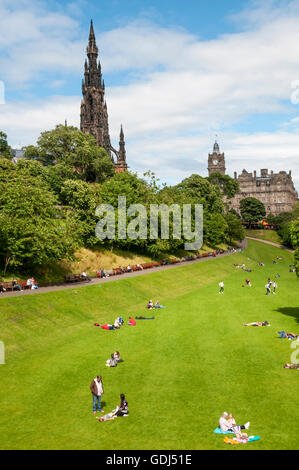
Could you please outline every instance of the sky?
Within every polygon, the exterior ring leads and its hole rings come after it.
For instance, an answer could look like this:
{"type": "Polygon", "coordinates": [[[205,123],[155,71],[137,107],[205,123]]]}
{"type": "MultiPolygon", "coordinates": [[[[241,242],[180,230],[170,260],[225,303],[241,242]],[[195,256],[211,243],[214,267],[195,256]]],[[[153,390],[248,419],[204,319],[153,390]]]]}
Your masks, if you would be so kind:
{"type": "Polygon", "coordinates": [[[151,169],[162,182],[174,184],[195,173],[207,176],[207,159],[216,138],[226,158],[227,173],[233,176],[234,171],[267,169],[276,171],[291,170],[296,188],[299,191],[299,0],[144,0],[80,0],[76,1],[0,0],[0,129],[7,134],[9,144],[15,148],[36,143],[41,132],[52,129],[66,119],[69,125],[80,126],[81,83],[90,23],[93,18],[96,37],[105,85],[112,145],[117,148],[121,122],[124,128],[129,168],[141,175],[151,169]]]}

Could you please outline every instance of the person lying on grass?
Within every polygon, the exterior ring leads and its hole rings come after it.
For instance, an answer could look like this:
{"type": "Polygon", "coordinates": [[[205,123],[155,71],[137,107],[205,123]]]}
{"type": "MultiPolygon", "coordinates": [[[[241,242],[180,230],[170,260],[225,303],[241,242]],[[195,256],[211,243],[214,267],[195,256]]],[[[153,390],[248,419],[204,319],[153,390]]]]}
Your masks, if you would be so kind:
{"type": "Polygon", "coordinates": [[[155,316],[151,317],[147,317],[139,316],[140,317],[135,317],[135,319],[140,320],[148,320],[155,319],[155,316]]]}
{"type": "Polygon", "coordinates": [[[101,328],[107,330],[114,330],[116,329],[114,325],[106,324],[104,325],[100,325],[101,328]]]}
{"type": "Polygon", "coordinates": [[[289,340],[293,340],[297,338],[299,338],[299,335],[298,335],[291,333],[286,332],[283,330],[276,333],[280,335],[280,338],[288,338],[289,340]]]}
{"type": "Polygon", "coordinates": [[[246,323],[248,324],[244,323],[243,326],[272,326],[266,321],[262,322],[258,322],[246,323]]]}
{"type": "Polygon", "coordinates": [[[286,363],[284,366],[284,368],[291,369],[298,369],[299,371],[299,364],[286,363]]]}
{"type": "Polygon", "coordinates": [[[248,429],[250,425],[250,422],[248,422],[244,425],[235,425],[237,424],[232,425],[233,422],[236,423],[234,418],[232,417],[229,421],[228,417],[231,416],[226,412],[224,412],[221,416],[219,420],[219,425],[220,429],[224,432],[232,431],[232,432],[236,433],[240,432],[240,429],[248,429]]]}
{"type": "Polygon", "coordinates": [[[110,413],[101,417],[97,417],[96,419],[97,419],[101,422],[105,421],[119,417],[123,417],[128,416],[129,412],[128,403],[126,399],[124,394],[120,394],[120,400],[121,398],[120,404],[117,408],[110,413]]]}

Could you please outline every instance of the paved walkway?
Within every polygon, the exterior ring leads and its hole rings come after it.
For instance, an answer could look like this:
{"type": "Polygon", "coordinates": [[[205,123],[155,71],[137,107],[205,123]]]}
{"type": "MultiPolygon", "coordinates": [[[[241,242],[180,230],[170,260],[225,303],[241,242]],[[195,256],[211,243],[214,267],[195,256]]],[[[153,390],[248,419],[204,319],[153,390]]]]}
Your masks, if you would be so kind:
{"type": "Polygon", "coordinates": [[[269,241],[247,236],[246,239],[250,239],[264,243],[274,246],[281,249],[285,250],[289,252],[294,253],[294,250],[292,250],[282,245],[278,244],[274,242],[269,241]]]}
{"type": "MultiPolygon", "coordinates": [[[[41,287],[37,290],[31,290],[8,292],[0,294],[0,298],[29,295],[55,291],[63,290],[71,288],[77,288],[82,287],[88,285],[92,285],[99,284],[142,275],[165,270],[170,269],[174,269],[179,267],[193,264],[213,259],[215,259],[211,257],[204,258],[200,258],[193,261],[188,261],[172,265],[161,266],[130,273],[126,273],[121,275],[117,275],[106,278],[94,278],[89,282],[66,283],[44,287],[41,287]]],[[[281,245],[263,240],[251,237],[247,237],[239,243],[239,248],[246,249],[248,244],[248,239],[250,239],[272,245],[286,250],[290,252],[294,252],[293,251],[281,245]]],[[[227,256],[234,254],[235,253],[228,252],[218,255],[217,254],[217,258],[227,256]]]]}
{"type": "MultiPolygon", "coordinates": [[[[156,267],[130,273],[125,273],[121,275],[117,275],[106,278],[93,278],[90,282],[66,283],[44,287],[41,287],[37,290],[32,290],[18,291],[8,292],[0,294],[0,298],[29,295],[43,293],[53,291],[65,290],[65,289],[82,287],[88,285],[92,285],[99,284],[142,275],[169,269],[174,269],[179,267],[197,263],[202,262],[213,259],[215,259],[211,257],[207,257],[203,258],[200,258],[193,261],[188,261],[172,265],[168,265],[156,267]]],[[[239,245],[241,249],[245,249],[247,244],[246,240],[243,240],[239,245]]],[[[227,256],[235,253],[227,252],[222,254],[217,255],[217,258],[227,256]]]]}

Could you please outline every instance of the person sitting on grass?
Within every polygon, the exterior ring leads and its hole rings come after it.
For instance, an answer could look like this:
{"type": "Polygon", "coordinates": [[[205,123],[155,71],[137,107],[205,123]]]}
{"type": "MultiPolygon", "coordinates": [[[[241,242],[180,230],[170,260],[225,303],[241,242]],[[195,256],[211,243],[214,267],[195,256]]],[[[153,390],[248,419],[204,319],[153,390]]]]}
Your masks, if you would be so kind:
{"type": "Polygon", "coordinates": [[[3,284],[0,284],[0,293],[6,292],[6,290],[3,286],[3,284]]]}
{"type": "Polygon", "coordinates": [[[109,367],[115,367],[117,366],[117,362],[114,356],[114,353],[112,353],[110,359],[109,358],[106,362],[106,366],[109,367]]]}
{"type": "Polygon", "coordinates": [[[119,329],[121,325],[120,317],[118,317],[115,319],[114,326],[116,329],[119,329]]]}
{"type": "Polygon", "coordinates": [[[124,362],[123,359],[120,358],[120,354],[119,351],[115,351],[114,353],[114,357],[117,363],[122,362],[124,362]]]}
{"type": "Polygon", "coordinates": [[[128,325],[131,326],[135,326],[136,325],[136,321],[131,317],[129,317],[129,320],[128,325]]]}
{"type": "Polygon", "coordinates": [[[245,281],[247,286],[250,287],[251,287],[251,283],[249,279],[247,278],[245,281]]]}
{"type": "MultiPolygon", "coordinates": [[[[219,420],[219,426],[221,430],[225,433],[229,431],[234,432],[234,434],[237,430],[242,429],[248,429],[250,425],[250,422],[248,422],[244,425],[238,425],[234,424],[233,426],[231,425],[232,421],[230,420],[231,421],[228,420],[229,414],[226,412],[224,412],[221,416],[219,420]]],[[[234,417],[233,419],[234,423],[235,423],[234,417]]]]}
{"type": "Polygon", "coordinates": [[[227,420],[227,422],[230,427],[231,428],[236,425],[236,422],[234,417],[232,413],[229,413],[227,420]]]}
{"type": "Polygon", "coordinates": [[[299,371],[299,364],[286,363],[284,366],[284,368],[291,369],[298,369],[299,371]]]}
{"type": "Polygon", "coordinates": [[[262,322],[255,322],[244,324],[242,325],[245,326],[272,326],[266,321],[262,322]]]}
{"type": "Polygon", "coordinates": [[[153,306],[153,302],[154,301],[150,300],[147,305],[148,310],[149,309],[151,309],[155,306],[153,306]]]}
{"type": "Polygon", "coordinates": [[[129,412],[128,403],[126,399],[124,394],[120,394],[121,403],[120,401],[120,406],[117,406],[117,408],[108,414],[101,417],[97,417],[95,418],[99,420],[99,422],[103,422],[109,420],[114,419],[118,417],[124,417],[129,415],[129,412]]]}
{"type": "Polygon", "coordinates": [[[124,394],[120,394],[120,404],[117,408],[116,411],[116,416],[120,417],[127,416],[128,416],[129,412],[128,402],[127,401],[124,394]]]}

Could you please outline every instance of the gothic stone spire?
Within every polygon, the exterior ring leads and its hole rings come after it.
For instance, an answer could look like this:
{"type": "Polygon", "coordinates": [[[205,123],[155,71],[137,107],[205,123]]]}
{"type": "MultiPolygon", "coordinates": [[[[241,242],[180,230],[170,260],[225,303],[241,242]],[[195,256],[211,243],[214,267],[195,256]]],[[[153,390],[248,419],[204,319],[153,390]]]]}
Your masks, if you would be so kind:
{"type": "Polygon", "coordinates": [[[126,162],[126,154],[125,145],[124,134],[122,124],[121,126],[120,134],[119,149],[117,162],[115,165],[115,172],[124,172],[127,170],[128,166],[126,162]]]}
{"type": "Polygon", "coordinates": [[[82,90],[83,98],[81,102],[81,123],[80,127],[83,132],[91,134],[95,137],[98,146],[103,147],[111,157],[111,145],[109,132],[107,108],[105,105],[105,90],[103,84],[100,62],[97,62],[98,56],[98,48],[96,44],[96,40],[92,20],[91,21],[89,39],[87,50],[87,54],[88,60],[85,61],[84,70],[84,79],[82,83],[82,90]]]}

